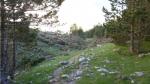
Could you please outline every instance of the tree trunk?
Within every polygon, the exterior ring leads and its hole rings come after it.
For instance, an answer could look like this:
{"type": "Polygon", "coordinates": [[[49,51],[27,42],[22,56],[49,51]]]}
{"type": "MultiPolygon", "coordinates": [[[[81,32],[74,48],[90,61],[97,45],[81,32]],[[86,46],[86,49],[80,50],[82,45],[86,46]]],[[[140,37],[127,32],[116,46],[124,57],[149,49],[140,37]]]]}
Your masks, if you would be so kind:
{"type": "Polygon", "coordinates": [[[8,78],[7,80],[8,75],[7,71],[8,61],[8,52],[7,54],[8,48],[8,42],[7,29],[5,25],[5,11],[4,4],[4,0],[1,0],[1,84],[8,84],[8,78]]]}
{"type": "Polygon", "coordinates": [[[13,21],[13,29],[12,27],[13,39],[12,37],[13,41],[13,46],[12,44],[13,48],[12,50],[13,50],[12,64],[12,69],[10,73],[11,80],[12,79],[14,79],[14,77],[16,66],[16,41],[15,30],[15,26],[16,22],[15,24],[15,18],[14,7],[12,7],[13,13],[13,18],[14,16],[13,21]]]}
{"type": "Polygon", "coordinates": [[[134,47],[134,31],[133,24],[131,24],[131,33],[130,46],[130,52],[133,53],[135,52],[134,47]]]}

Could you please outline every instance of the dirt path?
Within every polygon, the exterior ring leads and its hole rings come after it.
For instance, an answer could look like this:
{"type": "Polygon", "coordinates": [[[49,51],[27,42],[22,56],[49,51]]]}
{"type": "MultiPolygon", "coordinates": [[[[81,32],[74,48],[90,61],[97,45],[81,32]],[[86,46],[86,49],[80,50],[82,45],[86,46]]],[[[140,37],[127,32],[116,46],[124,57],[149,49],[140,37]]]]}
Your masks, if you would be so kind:
{"type": "Polygon", "coordinates": [[[69,79],[66,80],[62,78],[61,77],[61,72],[63,72],[63,71],[65,67],[65,66],[69,66],[69,65],[78,63],[79,57],[80,56],[75,56],[68,60],[68,63],[69,61],[68,65],[62,66],[56,69],[53,73],[53,77],[50,81],[50,84],[76,84],[76,81],[79,77],[80,79],[81,73],[82,75],[83,70],[82,70],[84,66],[81,64],[79,64],[79,68],[75,70],[72,70],[74,71],[67,75],[69,76],[67,78],[69,79]]]}

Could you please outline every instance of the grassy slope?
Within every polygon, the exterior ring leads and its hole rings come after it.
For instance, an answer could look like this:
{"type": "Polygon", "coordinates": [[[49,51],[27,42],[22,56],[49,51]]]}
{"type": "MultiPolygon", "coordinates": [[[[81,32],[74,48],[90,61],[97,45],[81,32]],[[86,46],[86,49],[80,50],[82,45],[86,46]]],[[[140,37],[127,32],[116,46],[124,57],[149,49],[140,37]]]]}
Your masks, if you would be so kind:
{"type": "Polygon", "coordinates": [[[79,80],[77,84],[130,84],[130,81],[128,80],[122,80],[118,78],[118,75],[111,75],[101,76],[99,72],[96,71],[96,69],[94,69],[94,66],[101,66],[106,65],[107,68],[111,70],[115,70],[120,71],[122,76],[127,76],[127,77],[131,74],[137,71],[143,71],[145,73],[144,77],[139,78],[135,78],[135,79],[138,83],[139,84],[149,84],[150,82],[150,56],[145,57],[143,58],[139,58],[130,54],[129,53],[127,48],[126,47],[116,46],[112,44],[106,44],[108,45],[103,45],[102,48],[96,48],[90,53],[95,53],[95,57],[90,63],[92,67],[90,67],[92,72],[94,72],[94,77],[91,78],[91,77],[84,76],[81,80],[79,80]],[[106,59],[111,60],[112,62],[111,64],[107,64],[103,62],[106,59]]]}
{"type": "Polygon", "coordinates": [[[70,54],[72,55],[66,56],[58,56],[54,59],[56,60],[48,61],[46,61],[30,69],[23,71],[18,75],[17,74],[15,81],[16,79],[16,84],[30,84],[32,81],[32,84],[48,84],[49,77],[52,72],[58,67],[60,66],[59,63],[60,62],[66,60],[67,60],[73,56],[74,56],[80,52],[77,51],[75,52],[71,52],[70,54]]]}
{"type": "Polygon", "coordinates": [[[32,84],[47,84],[48,82],[48,75],[52,73],[54,69],[56,69],[59,65],[58,63],[63,60],[66,60],[70,58],[79,54],[82,54],[83,52],[90,55],[90,54],[94,55],[94,57],[90,62],[90,67],[87,72],[86,70],[84,73],[89,73],[88,71],[92,72],[94,73],[93,77],[88,77],[84,75],[78,82],[77,84],[130,84],[130,81],[126,80],[119,80],[121,79],[117,78],[117,75],[111,75],[101,76],[99,71],[98,73],[94,67],[96,66],[100,67],[104,65],[106,65],[107,68],[113,70],[117,70],[121,72],[121,75],[128,76],[132,73],[136,72],[137,71],[142,71],[145,73],[144,77],[136,78],[136,81],[138,81],[138,84],[149,84],[150,76],[150,56],[142,57],[144,58],[139,58],[128,53],[128,51],[126,47],[116,46],[114,44],[108,43],[109,44],[105,44],[100,47],[102,48],[98,47],[92,49],[88,49],[78,52],[76,52],[68,56],[60,56],[56,58],[57,59],[52,61],[46,62],[44,62],[37,66],[32,68],[31,70],[26,70],[28,71],[23,72],[16,77],[17,82],[19,82],[16,84],[31,84],[28,82],[32,81],[32,84]],[[111,64],[107,64],[103,62],[106,59],[111,60],[112,62],[111,64]],[[40,75],[37,75],[37,73],[40,73],[40,75]]]}

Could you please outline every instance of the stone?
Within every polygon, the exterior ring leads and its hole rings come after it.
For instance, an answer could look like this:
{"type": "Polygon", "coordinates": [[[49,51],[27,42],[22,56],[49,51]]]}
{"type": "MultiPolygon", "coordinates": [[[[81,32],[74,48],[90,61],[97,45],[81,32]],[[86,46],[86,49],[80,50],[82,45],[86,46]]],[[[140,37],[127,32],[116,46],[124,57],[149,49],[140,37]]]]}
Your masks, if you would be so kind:
{"type": "Polygon", "coordinates": [[[126,76],[121,76],[121,79],[124,80],[130,80],[130,77],[126,76]]]}
{"type": "Polygon", "coordinates": [[[131,80],[131,84],[134,84],[136,82],[133,80],[131,80]]]}
{"type": "Polygon", "coordinates": [[[144,72],[135,72],[135,74],[134,72],[135,76],[140,77],[144,76],[144,72]]]}
{"type": "Polygon", "coordinates": [[[96,66],[93,68],[97,69],[101,68],[96,66]]]}
{"type": "Polygon", "coordinates": [[[61,75],[61,78],[65,78],[63,79],[69,78],[69,75],[68,74],[65,74],[61,75]]]}
{"type": "Polygon", "coordinates": [[[93,51],[95,49],[91,48],[90,50],[93,51]]]}
{"type": "Polygon", "coordinates": [[[50,82],[48,83],[53,83],[57,81],[56,79],[52,79],[48,81],[50,82]]]}
{"type": "Polygon", "coordinates": [[[145,56],[145,54],[139,54],[139,55],[137,56],[141,58],[145,56]]]}
{"type": "Polygon", "coordinates": [[[30,80],[30,84],[33,84],[32,80],[31,82],[30,80]]]}
{"type": "Polygon", "coordinates": [[[108,64],[112,62],[111,61],[107,59],[103,61],[108,64]]]}
{"type": "Polygon", "coordinates": [[[17,76],[19,73],[20,72],[17,72],[13,75],[17,76]]]}
{"type": "Polygon", "coordinates": [[[36,75],[40,75],[42,73],[36,73],[36,75]]]}
{"type": "Polygon", "coordinates": [[[118,71],[113,71],[109,72],[109,74],[118,74],[120,72],[118,71]]]}
{"type": "Polygon", "coordinates": [[[99,44],[95,45],[100,48],[103,46],[99,44]]]}
{"type": "Polygon", "coordinates": [[[113,49],[113,52],[117,52],[121,49],[119,48],[115,49],[113,49]]]}
{"type": "Polygon", "coordinates": [[[67,61],[63,61],[59,63],[62,65],[68,65],[70,63],[67,61]]]}
{"type": "Polygon", "coordinates": [[[83,71],[79,70],[77,70],[75,74],[76,77],[78,77],[82,75],[83,71]]]}
{"type": "Polygon", "coordinates": [[[81,78],[82,77],[76,77],[75,79],[77,80],[81,78]]]}
{"type": "Polygon", "coordinates": [[[54,77],[52,76],[48,76],[48,79],[52,79],[54,77]]]}
{"type": "Polygon", "coordinates": [[[79,62],[84,64],[88,64],[91,59],[89,57],[85,58],[87,57],[80,57],[79,60],[79,62]]]}
{"type": "Polygon", "coordinates": [[[12,78],[10,76],[6,76],[8,77],[6,78],[10,80],[12,78]]]}
{"type": "Polygon", "coordinates": [[[105,73],[101,73],[102,76],[105,76],[107,74],[105,73]]]}
{"type": "Polygon", "coordinates": [[[91,73],[87,73],[86,76],[88,77],[92,77],[92,74],[91,73]]]}
{"type": "Polygon", "coordinates": [[[88,61],[92,60],[88,57],[86,58],[87,60],[88,61]]]}
{"type": "Polygon", "coordinates": [[[141,58],[146,56],[149,55],[150,55],[150,53],[141,53],[143,54],[140,54],[137,56],[141,58]]]}
{"type": "Polygon", "coordinates": [[[109,73],[109,71],[105,68],[100,68],[96,71],[100,72],[109,73]]]}
{"type": "Polygon", "coordinates": [[[103,65],[103,67],[106,67],[106,65],[103,65]]]}
{"type": "Polygon", "coordinates": [[[79,62],[83,62],[87,60],[86,59],[85,57],[80,57],[79,60],[79,62]]]}
{"type": "Polygon", "coordinates": [[[86,62],[81,62],[82,65],[85,65],[89,63],[88,61],[84,61],[86,62]]]}

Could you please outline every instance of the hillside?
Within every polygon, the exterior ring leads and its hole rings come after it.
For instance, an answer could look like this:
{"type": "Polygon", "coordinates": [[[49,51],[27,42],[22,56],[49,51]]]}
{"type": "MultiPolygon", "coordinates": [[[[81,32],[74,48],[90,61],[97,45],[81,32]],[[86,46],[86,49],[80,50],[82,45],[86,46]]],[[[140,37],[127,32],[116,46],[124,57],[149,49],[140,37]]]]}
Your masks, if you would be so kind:
{"type": "Polygon", "coordinates": [[[70,52],[68,56],[62,55],[58,56],[54,59],[50,61],[45,61],[34,67],[28,70],[23,71],[19,73],[16,77],[16,84],[60,84],[60,82],[66,84],[117,84],[149,84],[150,76],[150,62],[149,57],[150,59],[150,54],[145,54],[141,56],[135,56],[129,53],[127,47],[119,46],[117,46],[111,43],[104,43],[106,44],[99,45],[96,47],[78,51],[74,51],[70,52]]]}

